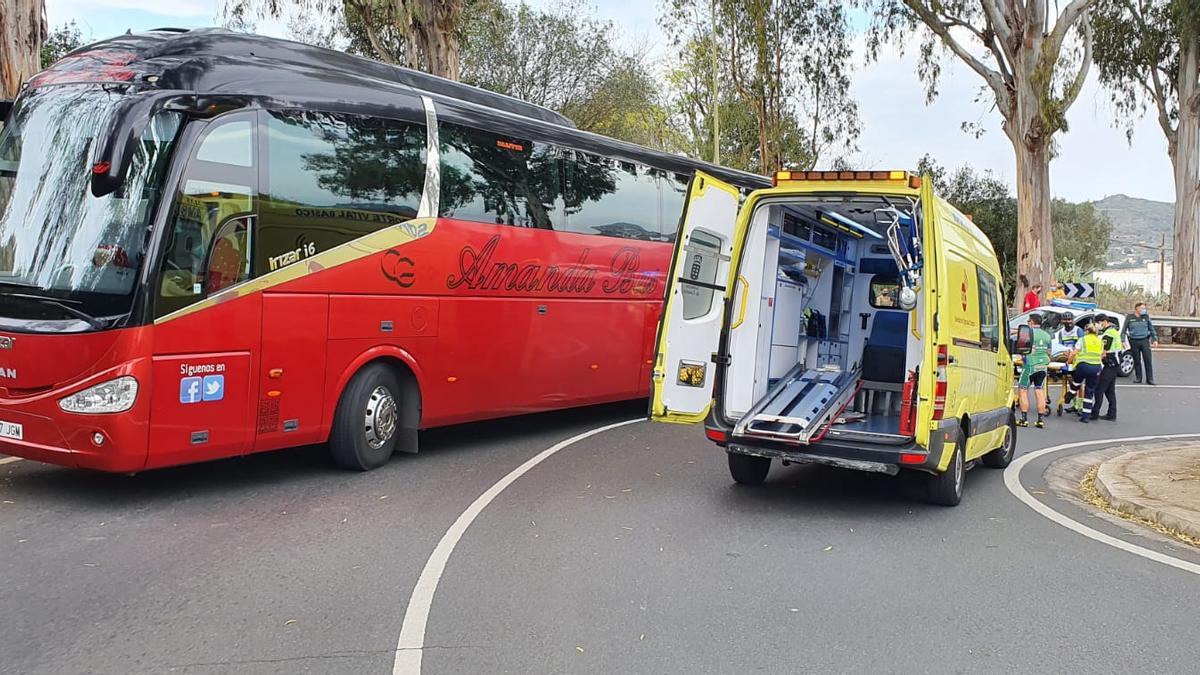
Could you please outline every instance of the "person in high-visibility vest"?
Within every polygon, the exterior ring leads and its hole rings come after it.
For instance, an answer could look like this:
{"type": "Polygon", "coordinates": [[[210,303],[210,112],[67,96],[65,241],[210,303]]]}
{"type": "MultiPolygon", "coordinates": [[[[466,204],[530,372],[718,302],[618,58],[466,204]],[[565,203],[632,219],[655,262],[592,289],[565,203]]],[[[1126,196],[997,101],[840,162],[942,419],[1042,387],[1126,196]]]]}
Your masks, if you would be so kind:
{"type": "Polygon", "coordinates": [[[1113,323],[1111,318],[1103,314],[1097,314],[1094,320],[1100,322],[1100,336],[1103,348],[1102,359],[1102,369],[1099,376],[1091,418],[1095,420],[1100,418],[1099,412],[1104,400],[1108,400],[1108,407],[1103,419],[1115,422],[1117,413],[1116,388],[1116,381],[1120,372],[1120,356],[1124,348],[1121,338],[1120,332],[1113,323]]]}
{"type": "Polygon", "coordinates": [[[1068,383],[1068,393],[1064,402],[1071,405],[1078,396],[1082,402],[1079,418],[1082,423],[1089,423],[1095,401],[1095,394],[1102,365],[1103,353],[1103,344],[1097,330],[1097,322],[1093,321],[1087,327],[1086,331],[1075,352],[1071,379],[1068,383]]]}

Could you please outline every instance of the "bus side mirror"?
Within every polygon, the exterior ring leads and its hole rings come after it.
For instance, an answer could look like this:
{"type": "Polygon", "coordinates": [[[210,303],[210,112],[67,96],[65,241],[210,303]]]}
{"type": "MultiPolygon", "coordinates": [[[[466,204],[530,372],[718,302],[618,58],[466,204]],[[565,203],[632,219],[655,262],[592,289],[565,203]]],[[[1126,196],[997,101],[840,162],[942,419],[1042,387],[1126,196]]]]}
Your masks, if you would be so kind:
{"type": "Polygon", "coordinates": [[[179,96],[180,92],[167,91],[150,94],[132,95],[123,99],[112,113],[106,128],[100,137],[103,141],[96,146],[91,165],[91,191],[94,197],[102,197],[117,191],[123,182],[130,162],[153,115],[161,109],[168,100],[179,96]]]}
{"type": "Polygon", "coordinates": [[[200,117],[211,117],[233,109],[244,107],[248,102],[247,98],[236,96],[199,97],[181,91],[165,90],[156,92],[132,95],[121,101],[113,112],[103,136],[103,143],[96,148],[91,167],[91,191],[94,197],[102,197],[117,191],[123,182],[131,161],[153,116],[163,110],[173,110],[188,115],[200,117]]]}
{"type": "Polygon", "coordinates": [[[1018,328],[1016,337],[1013,342],[1011,352],[1020,355],[1027,355],[1031,353],[1033,345],[1033,331],[1031,327],[1027,325],[1023,325],[1018,328]]]}

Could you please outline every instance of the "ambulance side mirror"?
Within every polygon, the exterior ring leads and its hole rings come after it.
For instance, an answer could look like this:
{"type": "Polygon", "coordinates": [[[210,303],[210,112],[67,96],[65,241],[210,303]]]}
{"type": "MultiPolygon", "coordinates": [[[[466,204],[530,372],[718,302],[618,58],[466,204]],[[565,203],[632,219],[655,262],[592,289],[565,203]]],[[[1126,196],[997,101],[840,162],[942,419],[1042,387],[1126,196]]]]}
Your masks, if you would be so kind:
{"type": "Polygon", "coordinates": [[[1031,327],[1027,325],[1023,325],[1018,328],[1016,337],[1011,346],[1011,353],[1021,355],[1027,355],[1031,353],[1033,344],[1033,332],[1031,327]]]}

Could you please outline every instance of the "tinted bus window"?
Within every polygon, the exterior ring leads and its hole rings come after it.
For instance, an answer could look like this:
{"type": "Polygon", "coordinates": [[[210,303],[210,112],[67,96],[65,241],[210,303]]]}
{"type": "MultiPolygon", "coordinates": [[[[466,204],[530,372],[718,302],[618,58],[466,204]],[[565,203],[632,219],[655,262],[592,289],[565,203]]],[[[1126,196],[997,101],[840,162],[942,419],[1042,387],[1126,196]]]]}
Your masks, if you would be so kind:
{"type": "Polygon", "coordinates": [[[690,180],[690,176],[683,174],[663,172],[660,177],[660,192],[661,196],[660,205],[660,231],[664,241],[674,241],[679,228],[690,180]]]}
{"type": "Polygon", "coordinates": [[[669,241],[660,225],[659,181],[651,170],[631,163],[611,160],[583,153],[576,153],[566,164],[566,172],[570,187],[566,208],[565,231],[652,241],[669,241]]]}
{"type": "Polygon", "coordinates": [[[504,137],[451,124],[441,124],[439,131],[441,166],[440,212],[443,217],[478,222],[545,229],[553,229],[561,219],[561,152],[555,147],[526,140],[504,137]]]}
{"type": "Polygon", "coordinates": [[[199,141],[185,171],[176,200],[165,249],[155,309],[158,317],[186,307],[210,294],[226,289],[249,278],[250,248],[249,225],[257,209],[257,174],[255,168],[256,127],[253,113],[237,113],[213,121],[199,141]]]}
{"type": "Polygon", "coordinates": [[[267,116],[267,178],[255,251],[256,273],[264,274],[416,216],[424,187],[426,158],[426,134],[423,125],[392,120],[303,111],[270,112],[267,116]]]}

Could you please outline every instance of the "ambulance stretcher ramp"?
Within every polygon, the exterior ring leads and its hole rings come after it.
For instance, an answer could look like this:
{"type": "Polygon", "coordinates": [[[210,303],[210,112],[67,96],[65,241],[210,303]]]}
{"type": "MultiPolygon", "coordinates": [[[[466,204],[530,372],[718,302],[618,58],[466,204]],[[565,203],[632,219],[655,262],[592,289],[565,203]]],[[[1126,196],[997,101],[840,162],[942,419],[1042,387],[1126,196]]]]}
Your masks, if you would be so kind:
{"type": "Polygon", "coordinates": [[[833,365],[810,370],[803,364],[798,364],[782,378],[763,400],[748,412],[735,428],[735,435],[767,439],[799,444],[806,444],[844,408],[855,394],[860,374],[857,368],[853,371],[844,371],[833,365]]]}

